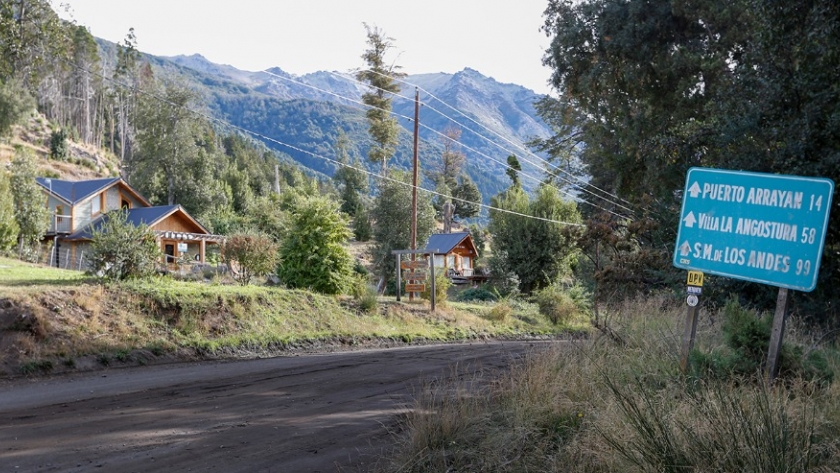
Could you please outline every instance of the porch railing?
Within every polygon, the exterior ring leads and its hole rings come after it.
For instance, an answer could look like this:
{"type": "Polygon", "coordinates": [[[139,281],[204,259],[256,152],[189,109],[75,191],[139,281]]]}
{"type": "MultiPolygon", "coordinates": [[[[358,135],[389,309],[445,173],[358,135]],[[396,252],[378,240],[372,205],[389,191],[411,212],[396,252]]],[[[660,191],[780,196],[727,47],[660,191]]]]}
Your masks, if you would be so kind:
{"type": "Polygon", "coordinates": [[[54,234],[65,233],[71,233],[72,227],[72,220],[70,215],[54,215],[48,231],[48,233],[54,234]]]}

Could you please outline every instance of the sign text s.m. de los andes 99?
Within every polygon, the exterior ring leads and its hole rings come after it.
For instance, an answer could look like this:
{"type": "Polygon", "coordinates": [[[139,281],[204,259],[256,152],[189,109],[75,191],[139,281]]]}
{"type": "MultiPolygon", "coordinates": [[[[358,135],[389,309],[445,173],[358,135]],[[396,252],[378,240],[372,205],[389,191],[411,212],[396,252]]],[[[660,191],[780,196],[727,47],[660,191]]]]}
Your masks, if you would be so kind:
{"type": "Polygon", "coordinates": [[[691,168],[687,173],[680,223],[673,261],[674,266],[806,292],[813,290],[816,284],[829,216],[834,185],[830,179],[731,171],[705,168],[691,168]]]}

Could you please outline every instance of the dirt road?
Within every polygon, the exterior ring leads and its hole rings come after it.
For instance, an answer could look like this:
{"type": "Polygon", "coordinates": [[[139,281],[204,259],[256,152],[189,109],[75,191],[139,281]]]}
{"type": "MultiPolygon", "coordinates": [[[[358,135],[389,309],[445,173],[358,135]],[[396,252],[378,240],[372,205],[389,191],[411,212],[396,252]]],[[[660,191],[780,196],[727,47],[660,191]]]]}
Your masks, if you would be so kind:
{"type": "Polygon", "coordinates": [[[553,342],[485,342],[471,344],[415,347],[241,361],[154,366],[57,377],[51,379],[0,381],[0,472],[179,472],[183,471],[256,472],[367,472],[381,466],[380,455],[392,446],[399,415],[412,405],[413,395],[430,379],[504,368],[514,359],[553,342]]]}

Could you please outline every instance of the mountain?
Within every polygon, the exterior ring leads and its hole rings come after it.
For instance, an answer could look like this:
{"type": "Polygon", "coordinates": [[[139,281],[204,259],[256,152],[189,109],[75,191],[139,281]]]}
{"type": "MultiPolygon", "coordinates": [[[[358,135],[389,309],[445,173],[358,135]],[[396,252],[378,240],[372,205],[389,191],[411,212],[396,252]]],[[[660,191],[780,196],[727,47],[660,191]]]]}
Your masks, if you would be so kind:
{"type": "MultiPolygon", "coordinates": [[[[365,160],[370,142],[361,97],[367,86],[354,81],[352,74],[322,71],[296,76],[277,68],[257,72],[243,71],[228,65],[216,64],[199,55],[168,57],[147,57],[159,74],[189,83],[204,96],[207,108],[227,122],[251,132],[270,147],[287,154],[306,167],[330,175],[335,170],[333,145],[340,129],[351,139],[351,155],[359,158],[373,172],[378,171],[378,164],[365,160]]],[[[426,168],[439,161],[443,132],[448,126],[462,129],[461,148],[467,158],[467,171],[478,186],[486,200],[510,185],[505,173],[507,155],[516,154],[531,179],[523,179],[523,185],[532,189],[543,175],[540,163],[522,143],[532,138],[549,136],[551,130],[536,114],[533,103],[541,97],[530,89],[514,84],[502,84],[468,67],[456,74],[438,73],[410,75],[404,78],[402,90],[393,100],[393,110],[403,128],[397,153],[389,165],[408,169],[411,162],[415,86],[420,92],[420,151],[421,167],[426,168]]]]}

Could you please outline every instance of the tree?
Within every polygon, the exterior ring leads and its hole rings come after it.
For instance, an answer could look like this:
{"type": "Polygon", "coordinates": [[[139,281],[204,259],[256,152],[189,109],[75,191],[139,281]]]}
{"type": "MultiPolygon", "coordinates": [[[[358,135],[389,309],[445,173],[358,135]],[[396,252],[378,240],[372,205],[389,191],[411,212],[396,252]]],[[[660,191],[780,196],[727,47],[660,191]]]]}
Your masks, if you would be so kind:
{"type": "MultiPolygon", "coordinates": [[[[395,171],[390,173],[390,179],[381,181],[379,193],[376,197],[371,214],[374,222],[374,229],[373,233],[375,244],[371,250],[376,271],[388,282],[395,279],[395,256],[391,254],[392,250],[409,249],[411,238],[412,199],[411,194],[411,174],[395,171]]],[[[427,193],[418,193],[417,220],[417,236],[418,248],[422,246],[434,229],[434,209],[427,193]]]]}
{"type": "Polygon", "coordinates": [[[289,288],[308,288],[314,291],[329,294],[340,294],[349,289],[353,270],[353,260],[345,246],[350,236],[347,218],[338,211],[338,206],[326,197],[318,196],[300,198],[290,213],[288,230],[285,232],[280,249],[280,264],[278,268],[278,276],[289,288]]]}
{"type": "Polygon", "coordinates": [[[167,205],[174,205],[177,201],[178,184],[188,170],[187,166],[194,158],[198,151],[195,145],[193,113],[188,109],[194,98],[194,94],[185,88],[171,85],[165,87],[163,91],[164,101],[148,94],[140,101],[138,115],[138,139],[139,150],[132,163],[133,179],[138,187],[149,195],[163,195],[167,205]]]}
{"type": "Polygon", "coordinates": [[[0,170],[0,254],[7,252],[13,247],[18,236],[19,230],[19,226],[15,218],[15,214],[14,197],[11,188],[11,184],[9,176],[5,171],[0,170]]]}
{"type": "Polygon", "coordinates": [[[363,204],[362,199],[362,193],[366,193],[368,189],[368,182],[367,175],[361,169],[361,164],[357,159],[351,165],[347,149],[349,145],[349,140],[344,132],[340,131],[335,144],[337,159],[341,163],[332,177],[338,188],[342,201],[340,210],[351,217],[354,217],[363,204]]]}
{"type": "Polygon", "coordinates": [[[461,129],[448,126],[443,132],[441,139],[442,144],[444,148],[441,154],[441,159],[440,163],[432,166],[430,170],[426,173],[431,180],[439,185],[442,182],[451,190],[456,188],[459,184],[458,180],[466,160],[466,156],[460,151],[459,142],[461,129]]]}
{"type": "Polygon", "coordinates": [[[218,206],[229,205],[226,192],[218,177],[225,165],[223,153],[215,149],[215,134],[206,122],[198,119],[190,107],[195,99],[193,92],[179,85],[169,84],[160,92],[162,99],[155,93],[144,95],[138,104],[137,123],[137,149],[129,163],[132,184],[140,190],[154,203],[170,205],[180,204],[189,212],[197,215],[218,206]]]}
{"type": "Polygon", "coordinates": [[[494,209],[490,209],[490,221],[488,228],[491,238],[492,256],[490,262],[494,275],[514,275],[518,280],[519,290],[526,293],[548,286],[561,278],[570,276],[578,255],[573,239],[562,230],[569,224],[579,224],[581,220],[574,203],[564,201],[555,188],[544,184],[539,187],[532,201],[521,187],[514,186],[492,199],[494,209]]]}
{"type": "Polygon", "coordinates": [[[5,137],[10,134],[13,126],[22,122],[35,107],[35,101],[32,97],[19,81],[12,79],[4,81],[0,79],[0,137],[5,137]]]}
{"type": "Polygon", "coordinates": [[[34,154],[30,151],[17,146],[11,166],[11,186],[15,209],[14,215],[19,228],[19,249],[21,253],[30,250],[32,246],[39,242],[48,229],[49,221],[49,212],[47,208],[45,195],[36,181],[37,171],[37,163],[34,154]]]}
{"type": "Polygon", "coordinates": [[[25,87],[34,91],[48,70],[59,67],[60,61],[53,60],[60,57],[66,45],[66,33],[61,26],[61,21],[53,10],[49,0],[7,0],[0,3],[0,80],[7,80],[13,77],[20,79],[25,87]]]}
{"type": "Polygon", "coordinates": [[[278,258],[278,249],[276,244],[268,235],[252,232],[241,232],[229,236],[221,245],[222,260],[228,265],[234,278],[243,286],[248,285],[254,277],[270,274],[276,270],[278,258]]]}
{"type": "Polygon", "coordinates": [[[461,218],[468,218],[473,217],[479,214],[481,207],[482,195],[478,187],[466,173],[463,173],[460,178],[460,183],[453,190],[452,195],[456,198],[455,202],[456,206],[454,215],[461,218]]]}
{"type": "MultiPolygon", "coordinates": [[[[562,94],[552,114],[566,119],[584,145],[579,153],[593,184],[648,212],[656,220],[651,242],[652,247],[672,247],[678,225],[680,195],[687,169],[693,166],[717,167],[761,172],[830,177],[840,175],[840,127],[840,91],[829,71],[840,69],[840,11],[832,0],[791,3],[751,0],[688,2],[681,0],[571,1],[551,0],[545,14],[544,31],[553,38],[543,62],[553,69],[552,84],[562,94]]],[[[797,303],[829,318],[838,313],[840,295],[834,289],[840,282],[840,220],[830,220],[820,278],[816,291],[797,296],[797,303]]],[[[733,282],[722,282],[760,305],[773,306],[761,287],[733,282]]],[[[664,274],[671,267],[666,257],[654,269],[664,274]]]]}
{"type": "Polygon", "coordinates": [[[127,213],[122,210],[112,210],[104,216],[101,224],[93,232],[88,256],[89,268],[89,273],[102,276],[108,279],[121,280],[131,277],[143,277],[153,273],[156,262],[160,261],[161,253],[159,245],[152,230],[145,224],[135,225],[127,220],[127,213]]]}
{"type": "MultiPolygon", "coordinates": [[[[111,109],[111,115],[110,145],[112,153],[116,154],[115,149],[118,135],[120,144],[119,151],[120,161],[125,164],[130,158],[134,135],[133,119],[139,87],[137,72],[137,65],[140,55],[136,48],[136,37],[133,28],[130,28],[123,42],[117,45],[117,60],[113,74],[113,78],[116,85],[112,91],[112,95],[115,101],[116,112],[111,109]]],[[[124,176],[127,180],[130,176],[124,176]]]]}
{"type": "Polygon", "coordinates": [[[376,26],[372,27],[364,23],[367,34],[367,42],[369,49],[361,56],[368,68],[357,72],[356,77],[359,81],[369,84],[370,90],[361,96],[364,104],[368,106],[366,113],[369,124],[369,132],[374,143],[367,155],[372,162],[381,162],[383,176],[387,168],[387,162],[395,153],[398,140],[399,127],[396,118],[391,116],[392,104],[392,95],[400,92],[400,87],[395,78],[402,78],[405,74],[398,72],[401,67],[393,64],[389,66],[385,60],[386,53],[394,47],[392,38],[385,36],[384,32],[376,26]]]}
{"type": "Polygon", "coordinates": [[[468,230],[471,235],[477,251],[477,257],[480,258],[484,256],[487,237],[486,236],[486,229],[482,227],[475,223],[468,225],[468,230]]]}
{"type": "Polygon", "coordinates": [[[355,241],[364,242],[369,241],[372,237],[373,230],[370,219],[370,215],[368,211],[364,206],[358,210],[351,223],[355,241]]]}
{"type": "Polygon", "coordinates": [[[519,178],[519,174],[522,168],[516,156],[512,154],[507,157],[508,170],[507,168],[505,172],[512,182],[512,187],[521,187],[521,183],[519,178]]]}

